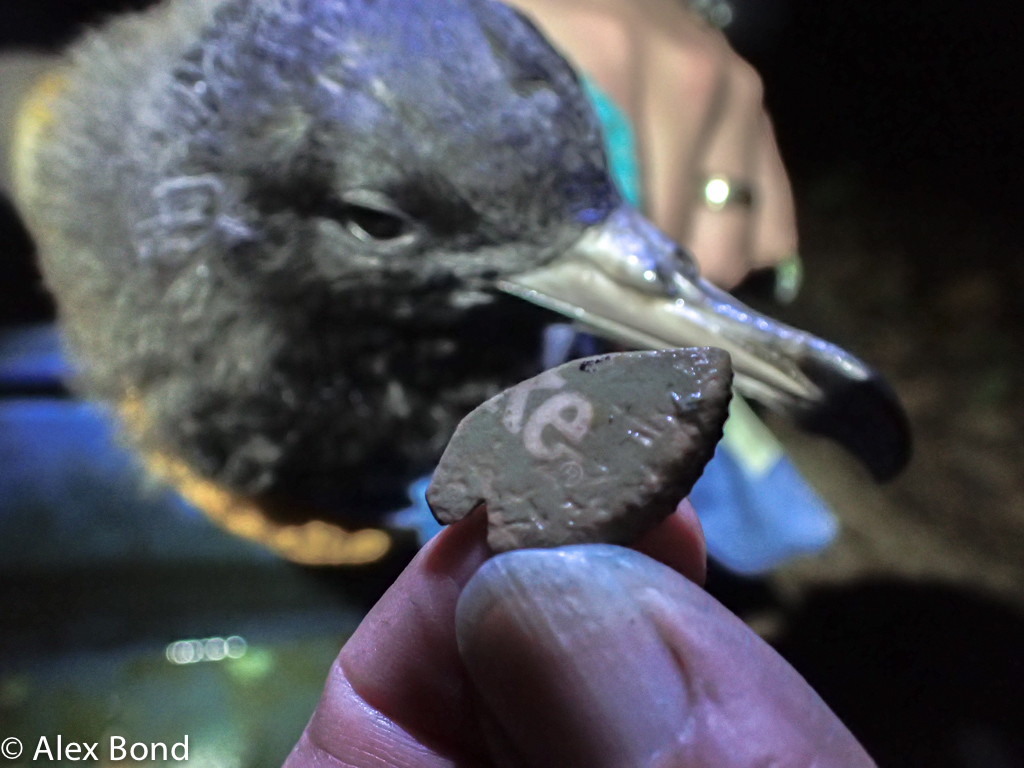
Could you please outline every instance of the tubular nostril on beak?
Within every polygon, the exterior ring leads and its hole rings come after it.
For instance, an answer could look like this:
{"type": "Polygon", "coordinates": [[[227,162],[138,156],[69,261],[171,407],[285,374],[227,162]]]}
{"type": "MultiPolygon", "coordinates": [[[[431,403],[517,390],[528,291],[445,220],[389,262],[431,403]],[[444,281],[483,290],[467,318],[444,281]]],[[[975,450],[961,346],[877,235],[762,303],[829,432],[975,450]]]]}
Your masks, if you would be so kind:
{"type": "Polygon", "coordinates": [[[645,219],[640,213],[628,206],[620,206],[604,222],[589,229],[577,243],[569,255],[589,262],[616,281],[649,295],[671,297],[677,294],[676,278],[679,247],[645,219]]]}
{"type": "Polygon", "coordinates": [[[673,258],[675,271],[686,279],[691,282],[696,282],[699,278],[699,273],[694,256],[686,249],[678,245],[674,247],[673,258]]]}

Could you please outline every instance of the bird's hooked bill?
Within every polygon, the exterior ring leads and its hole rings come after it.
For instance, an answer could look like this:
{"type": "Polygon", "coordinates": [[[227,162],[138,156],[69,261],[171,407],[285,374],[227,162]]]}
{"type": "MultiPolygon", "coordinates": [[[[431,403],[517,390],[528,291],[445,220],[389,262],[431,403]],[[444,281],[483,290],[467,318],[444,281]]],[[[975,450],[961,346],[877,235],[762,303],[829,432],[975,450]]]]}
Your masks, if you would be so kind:
{"type": "Polygon", "coordinates": [[[736,391],[795,421],[801,428],[836,439],[862,461],[879,482],[895,476],[909,461],[911,442],[907,417],[894,393],[882,379],[862,361],[837,346],[754,311],[699,276],[693,258],[634,209],[624,204],[602,222],[588,229],[572,248],[544,267],[500,281],[499,289],[567,316],[600,335],[631,347],[654,349],[689,346],[714,346],[728,351],[732,357],[736,391]]]}

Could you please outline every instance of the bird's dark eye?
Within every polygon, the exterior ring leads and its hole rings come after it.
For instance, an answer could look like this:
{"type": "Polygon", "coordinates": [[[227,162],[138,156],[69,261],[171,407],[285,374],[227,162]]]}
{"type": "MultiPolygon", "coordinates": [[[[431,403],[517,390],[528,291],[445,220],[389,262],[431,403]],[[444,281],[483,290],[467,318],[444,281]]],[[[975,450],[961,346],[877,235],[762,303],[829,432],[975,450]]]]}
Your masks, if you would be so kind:
{"type": "Polygon", "coordinates": [[[343,192],[340,196],[322,196],[309,210],[309,215],[332,220],[348,231],[350,235],[361,241],[369,244],[408,245],[416,240],[421,228],[417,221],[386,194],[373,190],[355,189],[343,192]]]}
{"type": "Polygon", "coordinates": [[[350,204],[345,206],[342,214],[344,223],[352,234],[363,241],[384,241],[393,240],[405,234],[407,229],[406,221],[400,216],[373,208],[350,204]]]}

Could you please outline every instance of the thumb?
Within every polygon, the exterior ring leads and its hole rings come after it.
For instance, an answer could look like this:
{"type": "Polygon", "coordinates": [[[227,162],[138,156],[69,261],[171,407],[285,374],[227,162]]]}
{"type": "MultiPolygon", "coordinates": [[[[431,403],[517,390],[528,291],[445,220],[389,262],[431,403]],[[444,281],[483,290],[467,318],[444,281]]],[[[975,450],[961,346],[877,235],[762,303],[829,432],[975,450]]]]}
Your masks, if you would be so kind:
{"type": "Polygon", "coordinates": [[[714,599],[672,570],[632,550],[606,545],[586,545],[547,550],[521,550],[497,556],[483,565],[466,586],[457,605],[457,638],[460,653],[487,712],[482,718],[490,727],[496,749],[533,768],[577,766],[751,768],[755,766],[873,766],[872,761],[830,710],[793,668],[714,599]]]}

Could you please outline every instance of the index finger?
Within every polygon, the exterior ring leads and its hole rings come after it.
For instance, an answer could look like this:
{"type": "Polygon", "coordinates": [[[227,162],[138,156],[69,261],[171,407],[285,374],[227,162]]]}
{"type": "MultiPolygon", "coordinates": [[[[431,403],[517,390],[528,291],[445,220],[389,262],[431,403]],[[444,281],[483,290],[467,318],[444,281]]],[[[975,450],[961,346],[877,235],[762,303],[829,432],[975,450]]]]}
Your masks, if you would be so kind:
{"type": "Polygon", "coordinates": [[[441,766],[464,760],[480,763],[486,758],[468,697],[469,684],[456,649],[454,615],[456,602],[465,584],[490,554],[485,542],[486,518],[479,512],[444,530],[425,545],[361,623],[335,661],[320,701],[301,739],[286,762],[286,768],[318,765],[337,761],[346,766],[441,766]]]}

